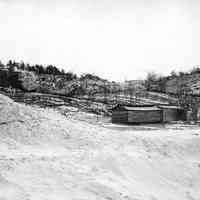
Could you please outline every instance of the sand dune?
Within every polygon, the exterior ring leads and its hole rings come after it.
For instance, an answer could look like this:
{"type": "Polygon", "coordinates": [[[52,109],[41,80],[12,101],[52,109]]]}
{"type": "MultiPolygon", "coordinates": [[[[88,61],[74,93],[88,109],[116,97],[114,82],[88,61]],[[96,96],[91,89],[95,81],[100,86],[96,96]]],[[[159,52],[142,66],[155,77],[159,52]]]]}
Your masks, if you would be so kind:
{"type": "Polygon", "coordinates": [[[63,116],[58,112],[51,109],[44,109],[17,104],[5,96],[0,95],[0,200],[16,200],[20,199],[33,200],[95,200],[180,200],[200,200],[200,139],[199,132],[200,128],[195,126],[191,127],[176,125],[169,125],[163,128],[144,130],[119,129],[106,128],[99,124],[90,124],[86,121],[82,121],[75,118],[69,119],[63,116]]]}

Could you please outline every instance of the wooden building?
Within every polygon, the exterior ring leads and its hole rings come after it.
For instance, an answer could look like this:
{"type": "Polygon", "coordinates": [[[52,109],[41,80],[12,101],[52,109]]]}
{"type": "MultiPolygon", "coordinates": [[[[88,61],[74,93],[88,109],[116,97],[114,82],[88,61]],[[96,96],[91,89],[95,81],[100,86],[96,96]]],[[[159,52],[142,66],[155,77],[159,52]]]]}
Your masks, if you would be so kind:
{"type": "Polygon", "coordinates": [[[182,120],[182,121],[186,120],[186,114],[184,110],[179,107],[175,106],[164,105],[156,106],[125,106],[119,105],[112,109],[112,122],[115,123],[137,124],[144,123],[163,123],[182,120]]]}
{"type": "Polygon", "coordinates": [[[115,107],[112,112],[112,122],[115,123],[129,123],[127,124],[136,123],[134,124],[143,123],[157,123],[162,122],[162,111],[160,108],[153,106],[136,106],[132,107],[128,106],[123,106],[119,105],[115,107]]]}
{"type": "Polygon", "coordinates": [[[163,114],[162,118],[162,122],[167,122],[178,121],[182,120],[180,121],[185,121],[186,119],[186,112],[181,107],[168,105],[160,105],[162,106],[157,106],[161,109],[162,109],[163,114]]]}

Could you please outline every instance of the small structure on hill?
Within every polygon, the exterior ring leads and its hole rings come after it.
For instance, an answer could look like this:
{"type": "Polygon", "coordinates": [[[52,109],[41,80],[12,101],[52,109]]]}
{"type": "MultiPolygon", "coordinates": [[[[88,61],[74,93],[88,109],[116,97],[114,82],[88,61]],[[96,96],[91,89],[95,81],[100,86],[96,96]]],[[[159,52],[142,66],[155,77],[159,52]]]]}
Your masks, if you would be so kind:
{"type": "Polygon", "coordinates": [[[112,109],[112,122],[115,123],[137,124],[144,123],[162,123],[182,120],[182,121],[186,120],[186,116],[185,112],[182,108],[175,106],[166,105],[162,105],[158,106],[152,105],[146,106],[148,105],[142,106],[128,106],[118,105],[112,109]]]}
{"type": "Polygon", "coordinates": [[[7,69],[5,68],[1,68],[0,71],[0,86],[4,87],[8,87],[9,85],[9,73],[7,69]]]}
{"type": "Polygon", "coordinates": [[[4,87],[8,87],[10,86],[14,88],[20,89],[28,92],[33,91],[35,91],[38,87],[37,79],[36,75],[32,72],[27,71],[19,70],[15,67],[10,68],[12,69],[5,68],[1,68],[0,71],[0,86],[4,87]]]}

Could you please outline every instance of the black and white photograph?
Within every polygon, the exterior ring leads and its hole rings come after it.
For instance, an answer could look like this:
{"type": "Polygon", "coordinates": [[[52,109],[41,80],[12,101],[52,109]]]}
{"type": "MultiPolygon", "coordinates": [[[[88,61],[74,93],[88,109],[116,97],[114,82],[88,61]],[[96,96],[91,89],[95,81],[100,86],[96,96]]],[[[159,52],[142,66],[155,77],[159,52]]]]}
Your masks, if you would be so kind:
{"type": "Polygon", "coordinates": [[[200,200],[200,0],[0,0],[0,200],[200,200]]]}

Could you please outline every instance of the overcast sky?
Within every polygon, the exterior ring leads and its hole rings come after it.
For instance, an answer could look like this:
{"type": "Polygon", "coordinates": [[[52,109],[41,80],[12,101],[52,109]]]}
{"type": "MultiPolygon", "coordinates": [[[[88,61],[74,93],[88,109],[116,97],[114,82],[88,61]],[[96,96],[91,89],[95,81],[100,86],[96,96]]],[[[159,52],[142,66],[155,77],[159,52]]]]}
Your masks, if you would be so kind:
{"type": "Polygon", "coordinates": [[[33,64],[55,64],[65,69],[80,73],[85,72],[93,73],[114,80],[135,79],[144,78],[148,71],[155,71],[159,73],[165,74],[169,73],[172,69],[178,70],[187,70],[200,63],[200,1],[196,0],[0,0],[0,59],[5,62],[9,59],[23,60],[33,64]]]}

